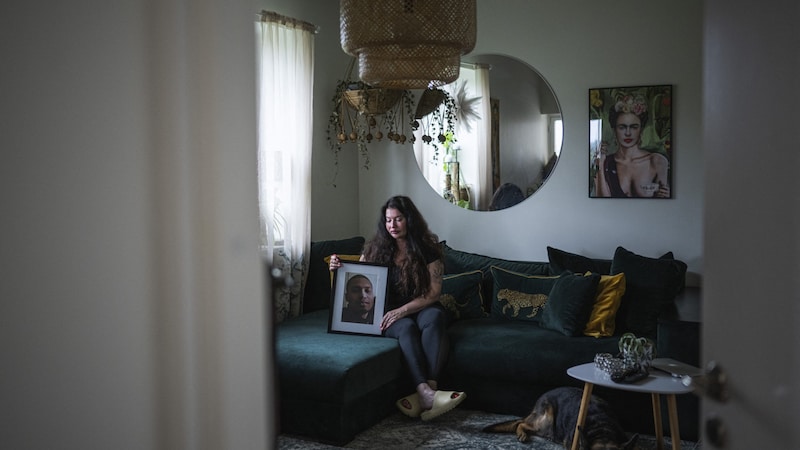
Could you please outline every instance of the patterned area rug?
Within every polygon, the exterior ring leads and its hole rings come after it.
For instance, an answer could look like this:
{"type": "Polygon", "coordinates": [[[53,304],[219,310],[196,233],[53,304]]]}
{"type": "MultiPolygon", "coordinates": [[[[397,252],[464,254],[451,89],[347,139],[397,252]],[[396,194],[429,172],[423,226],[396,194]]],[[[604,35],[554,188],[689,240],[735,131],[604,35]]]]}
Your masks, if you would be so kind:
{"type": "MultiPolygon", "coordinates": [[[[283,435],[278,437],[278,450],[328,450],[337,448],[394,450],[413,449],[447,449],[451,450],[486,449],[564,450],[561,445],[536,437],[525,443],[518,442],[514,434],[503,434],[485,433],[481,431],[486,425],[518,418],[514,416],[501,415],[461,409],[457,409],[426,423],[418,419],[411,419],[399,413],[391,416],[369,429],[357,435],[355,439],[343,447],[335,447],[296,437],[283,435]]],[[[651,436],[640,436],[638,443],[640,450],[653,450],[657,448],[655,438],[651,436]]],[[[700,443],[681,441],[681,450],[701,450],[700,443]]],[[[665,448],[671,448],[671,440],[665,437],[665,448]]]]}

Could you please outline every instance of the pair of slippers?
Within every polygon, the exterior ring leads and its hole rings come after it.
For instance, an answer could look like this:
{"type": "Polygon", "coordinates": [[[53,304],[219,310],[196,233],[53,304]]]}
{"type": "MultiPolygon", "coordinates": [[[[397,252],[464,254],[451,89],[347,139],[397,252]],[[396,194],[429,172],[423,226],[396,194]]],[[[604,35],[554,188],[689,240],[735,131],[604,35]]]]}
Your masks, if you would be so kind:
{"type": "Polygon", "coordinates": [[[423,411],[420,402],[419,394],[415,393],[402,398],[396,402],[398,409],[404,414],[410,417],[415,418],[419,417],[424,421],[430,420],[443,414],[451,410],[460,404],[466,397],[465,392],[449,391],[442,391],[436,390],[434,397],[433,408],[423,411]]]}

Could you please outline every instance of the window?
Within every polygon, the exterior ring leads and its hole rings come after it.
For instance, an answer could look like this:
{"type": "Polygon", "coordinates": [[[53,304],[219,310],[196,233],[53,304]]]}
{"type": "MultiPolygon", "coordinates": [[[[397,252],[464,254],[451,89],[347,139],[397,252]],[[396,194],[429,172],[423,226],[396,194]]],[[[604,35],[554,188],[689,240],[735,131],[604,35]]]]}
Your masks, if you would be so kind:
{"type": "Polygon", "coordinates": [[[550,136],[549,140],[550,144],[550,153],[558,157],[562,148],[563,140],[563,122],[560,114],[558,115],[551,115],[549,120],[550,124],[549,128],[550,132],[550,136]]]}
{"type": "Polygon", "coordinates": [[[284,277],[299,281],[276,290],[276,320],[281,322],[285,317],[299,315],[301,310],[303,278],[307,267],[306,255],[310,242],[310,197],[311,185],[310,174],[312,131],[313,70],[314,28],[309,24],[273,13],[263,12],[260,21],[256,23],[256,33],[258,96],[258,169],[262,248],[266,261],[272,268],[281,270],[284,277]]]}

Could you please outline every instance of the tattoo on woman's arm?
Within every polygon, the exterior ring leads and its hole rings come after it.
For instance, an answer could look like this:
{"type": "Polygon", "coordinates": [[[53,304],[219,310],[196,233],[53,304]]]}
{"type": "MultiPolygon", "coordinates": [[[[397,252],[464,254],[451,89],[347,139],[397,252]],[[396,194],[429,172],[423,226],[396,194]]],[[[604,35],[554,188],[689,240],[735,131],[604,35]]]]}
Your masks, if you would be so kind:
{"type": "Polygon", "coordinates": [[[433,268],[432,275],[437,278],[442,278],[443,272],[443,266],[440,262],[435,264],[433,268]]]}

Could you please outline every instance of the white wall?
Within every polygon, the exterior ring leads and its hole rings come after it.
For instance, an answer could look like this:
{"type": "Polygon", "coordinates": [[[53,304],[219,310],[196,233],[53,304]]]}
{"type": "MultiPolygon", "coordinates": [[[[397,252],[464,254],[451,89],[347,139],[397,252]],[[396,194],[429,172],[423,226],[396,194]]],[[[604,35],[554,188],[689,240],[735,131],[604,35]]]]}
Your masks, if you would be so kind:
{"type": "Polygon", "coordinates": [[[368,236],[373,232],[377,209],[391,194],[408,194],[414,199],[437,234],[455,248],[502,257],[546,261],[546,245],[591,256],[611,258],[618,244],[643,255],[658,256],[669,250],[689,265],[690,272],[702,273],[703,150],[700,143],[702,2],[683,0],[664,4],[627,0],[610,3],[587,0],[577,2],[508,0],[501,2],[478,0],[478,38],[474,53],[502,53],[517,57],[539,70],[552,85],[563,110],[565,137],[562,155],[549,181],[531,198],[513,208],[498,212],[471,212],[452,207],[430,190],[416,168],[411,151],[392,146],[385,150],[375,146],[372,150],[372,169],[359,171],[360,232],[368,236]],[[673,118],[674,124],[673,199],[667,201],[634,199],[588,199],[588,92],[589,88],[672,83],[674,87],[673,118]]]}
{"type": "Polygon", "coordinates": [[[128,449],[267,448],[275,430],[266,409],[273,399],[266,388],[272,381],[265,359],[271,342],[264,302],[263,270],[259,256],[256,187],[253,9],[249,1],[201,0],[31,2],[11,0],[0,6],[0,52],[3,56],[0,110],[0,360],[0,449],[128,449]]]}

